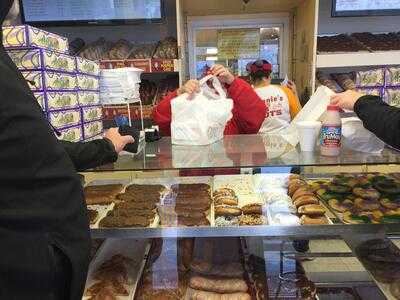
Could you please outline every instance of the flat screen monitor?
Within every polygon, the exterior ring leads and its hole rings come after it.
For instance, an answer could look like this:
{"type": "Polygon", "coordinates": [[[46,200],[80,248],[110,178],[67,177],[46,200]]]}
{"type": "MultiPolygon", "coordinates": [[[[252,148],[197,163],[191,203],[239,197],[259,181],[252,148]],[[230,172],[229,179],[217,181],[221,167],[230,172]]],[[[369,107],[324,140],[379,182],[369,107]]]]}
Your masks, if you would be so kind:
{"type": "Polygon", "coordinates": [[[360,16],[373,16],[396,15],[400,15],[400,0],[332,0],[332,16],[335,17],[360,16]]]}
{"type": "Polygon", "coordinates": [[[163,9],[163,0],[20,0],[21,13],[24,23],[37,26],[44,25],[50,26],[53,25],[86,25],[91,24],[98,25],[127,24],[149,22],[161,22],[164,16],[163,9]]]}

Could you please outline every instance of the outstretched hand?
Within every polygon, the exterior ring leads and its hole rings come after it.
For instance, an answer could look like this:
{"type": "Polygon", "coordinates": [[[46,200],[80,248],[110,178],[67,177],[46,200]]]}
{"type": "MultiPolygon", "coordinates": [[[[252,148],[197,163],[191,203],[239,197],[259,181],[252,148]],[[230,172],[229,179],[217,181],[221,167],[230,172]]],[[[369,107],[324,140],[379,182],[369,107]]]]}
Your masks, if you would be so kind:
{"type": "Polygon", "coordinates": [[[336,94],[331,97],[331,104],[336,105],[343,109],[352,110],[353,112],[355,104],[355,103],[364,95],[358,92],[352,90],[348,90],[348,91],[341,93],[336,94]]]}
{"type": "Polygon", "coordinates": [[[128,144],[134,143],[135,141],[133,137],[128,135],[124,136],[121,135],[118,128],[111,128],[105,132],[105,138],[106,138],[110,140],[114,146],[117,153],[120,153],[125,147],[128,144]]]}

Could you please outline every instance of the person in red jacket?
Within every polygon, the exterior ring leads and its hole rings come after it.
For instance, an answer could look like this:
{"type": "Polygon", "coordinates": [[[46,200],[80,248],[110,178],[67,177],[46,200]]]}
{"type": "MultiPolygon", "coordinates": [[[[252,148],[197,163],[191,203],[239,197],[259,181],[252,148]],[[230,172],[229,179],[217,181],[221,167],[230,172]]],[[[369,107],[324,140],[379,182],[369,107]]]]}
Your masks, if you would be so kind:
{"type": "MultiPolygon", "coordinates": [[[[227,90],[228,97],[232,99],[234,104],[232,112],[233,116],[231,120],[226,124],[224,135],[250,134],[257,134],[264,121],[266,113],[266,108],[265,104],[259,97],[251,86],[243,80],[234,76],[228,69],[221,65],[215,65],[210,70],[211,74],[217,77],[227,90]]],[[[164,136],[171,136],[171,131],[170,127],[171,121],[171,100],[180,95],[187,93],[191,95],[199,91],[200,88],[198,80],[189,80],[186,84],[177,90],[167,95],[155,108],[153,112],[153,118],[155,122],[159,127],[161,132],[164,136]]]]}

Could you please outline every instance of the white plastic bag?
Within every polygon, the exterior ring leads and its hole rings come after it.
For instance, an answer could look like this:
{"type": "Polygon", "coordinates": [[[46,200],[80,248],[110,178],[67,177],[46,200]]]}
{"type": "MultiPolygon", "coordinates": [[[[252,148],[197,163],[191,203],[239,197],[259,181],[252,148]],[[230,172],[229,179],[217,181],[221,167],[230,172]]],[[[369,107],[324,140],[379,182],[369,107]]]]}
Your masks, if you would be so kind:
{"type": "Polygon", "coordinates": [[[292,146],[296,146],[298,144],[299,140],[296,123],[300,121],[318,121],[323,115],[327,109],[330,102],[330,98],[334,93],[328,88],[324,86],[320,86],[302,109],[292,121],[290,125],[282,134],[282,135],[292,146]]]}
{"type": "Polygon", "coordinates": [[[172,121],[171,124],[171,133],[172,143],[176,145],[209,145],[219,140],[223,139],[224,130],[227,123],[232,117],[233,101],[227,98],[226,94],[219,81],[215,76],[207,76],[200,81],[200,93],[195,94],[193,99],[189,99],[186,93],[175,98],[171,102],[172,121]],[[207,84],[207,80],[212,80],[213,86],[218,93],[217,95],[207,84]]]}
{"type": "Polygon", "coordinates": [[[366,153],[379,154],[384,150],[385,143],[368,130],[364,128],[362,121],[356,117],[351,117],[347,118],[342,118],[342,141],[343,147],[356,151],[362,152],[366,153]]]}

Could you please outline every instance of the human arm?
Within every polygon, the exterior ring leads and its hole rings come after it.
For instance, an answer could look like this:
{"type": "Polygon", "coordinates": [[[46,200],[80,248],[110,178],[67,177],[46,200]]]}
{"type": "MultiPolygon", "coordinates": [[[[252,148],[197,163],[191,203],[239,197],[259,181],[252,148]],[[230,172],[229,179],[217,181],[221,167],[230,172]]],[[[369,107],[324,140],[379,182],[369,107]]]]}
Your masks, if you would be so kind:
{"type": "Polygon", "coordinates": [[[288,98],[290,115],[291,115],[291,119],[293,120],[300,111],[302,109],[297,93],[294,92],[293,89],[288,86],[289,87],[282,87],[288,98]]]}
{"type": "Polygon", "coordinates": [[[215,76],[224,84],[227,89],[228,95],[233,101],[232,119],[226,124],[224,135],[244,134],[257,134],[266,116],[266,105],[260,98],[249,84],[240,78],[235,78],[233,74],[226,68],[220,65],[216,65],[211,69],[211,73],[215,76]]]}
{"type": "Polygon", "coordinates": [[[358,116],[363,122],[365,128],[372,132],[379,138],[386,143],[396,148],[400,148],[400,108],[390,106],[382,101],[381,97],[367,95],[358,99],[354,106],[354,110],[358,116]]]}
{"type": "Polygon", "coordinates": [[[194,80],[189,80],[185,85],[175,91],[170,93],[165,96],[153,110],[153,119],[155,123],[159,126],[161,133],[165,136],[171,136],[171,127],[170,129],[172,115],[171,106],[171,100],[184,93],[189,93],[187,94],[193,95],[194,93],[199,91],[199,85],[198,81],[194,80]]]}
{"type": "Polygon", "coordinates": [[[133,138],[130,136],[121,136],[119,133],[117,128],[112,128],[105,133],[105,138],[88,142],[78,142],[76,143],[64,141],[60,141],[61,144],[73,163],[77,171],[81,172],[91,168],[102,166],[102,165],[115,162],[118,158],[118,153],[122,151],[126,144],[134,142],[133,138]]]}
{"type": "Polygon", "coordinates": [[[240,134],[257,134],[266,116],[266,110],[267,108],[265,104],[250,85],[242,79],[236,78],[228,88],[228,96],[233,100],[234,106],[232,111],[233,117],[228,123],[225,129],[225,135],[240,134]]]}
{"type": "Polygon", "coordinates": [[[377,96],[366,95],[353,91],[346,91],[346,92],[332,96],[331,103],[335,104],[344,109],[353,110],[362,121],[365,128],[372,132],[378,137],[386,143],[396,148],[400,148],[400,136],[399,132],[400,126],[400,109],[389,105],[383,102],[381,98],[377,96]]]}

